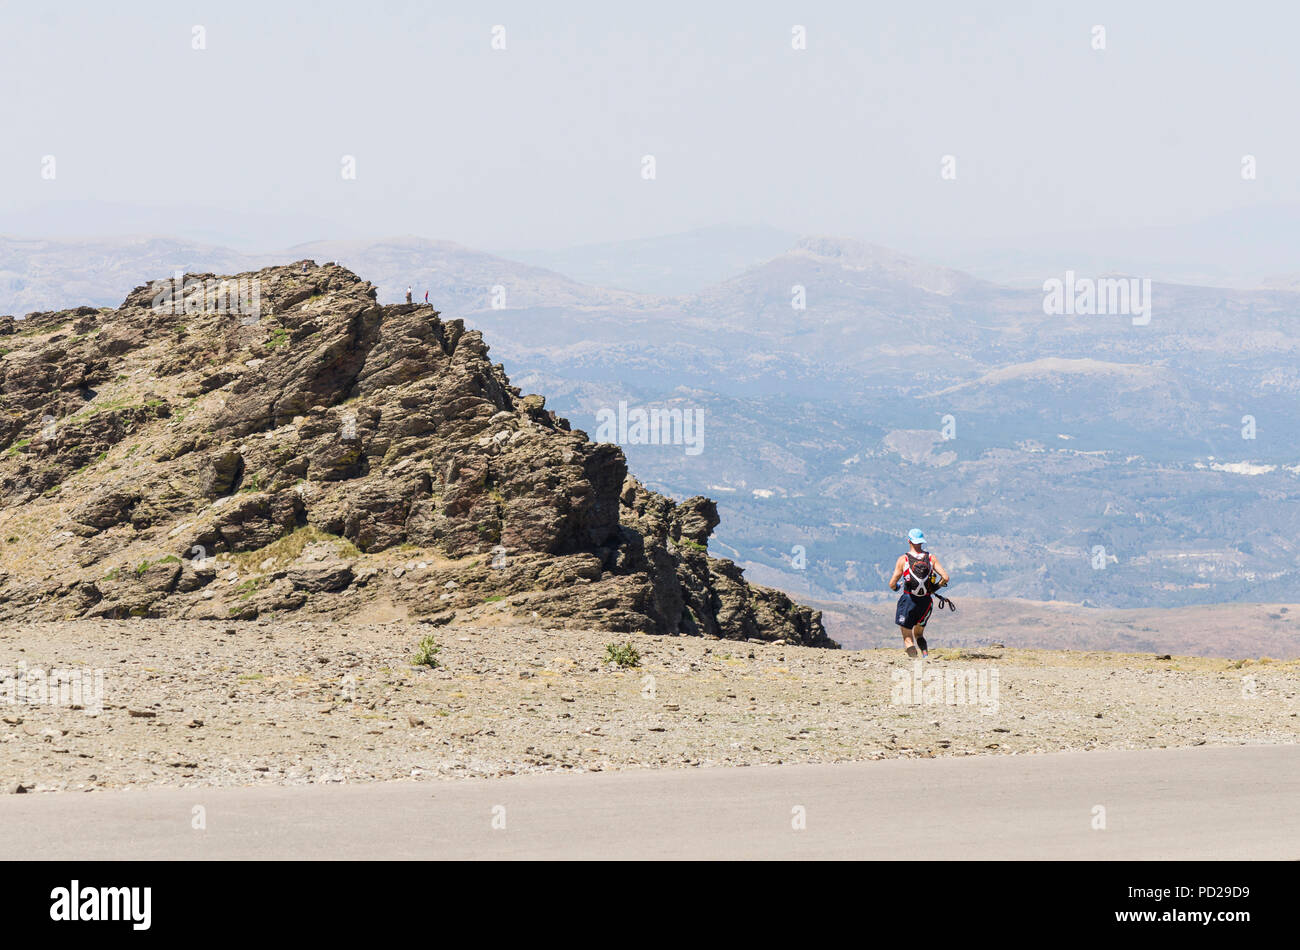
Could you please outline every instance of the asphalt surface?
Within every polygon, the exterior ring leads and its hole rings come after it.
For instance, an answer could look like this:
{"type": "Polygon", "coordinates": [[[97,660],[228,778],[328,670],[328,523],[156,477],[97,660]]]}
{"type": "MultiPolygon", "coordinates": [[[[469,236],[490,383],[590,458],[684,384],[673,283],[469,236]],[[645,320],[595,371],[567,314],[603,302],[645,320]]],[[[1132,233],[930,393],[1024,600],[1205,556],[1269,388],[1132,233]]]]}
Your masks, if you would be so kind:
{"type": "Polygon", "coordinates": [[[603,858],[626,859],[1300,859],[1300,746],[1288,745],[897,760],[842,764],[525,775],[492,780],[437,780],[322,786],[165,789],[14,795],[0,797],[0,859],[456,859],[603,858]]]}

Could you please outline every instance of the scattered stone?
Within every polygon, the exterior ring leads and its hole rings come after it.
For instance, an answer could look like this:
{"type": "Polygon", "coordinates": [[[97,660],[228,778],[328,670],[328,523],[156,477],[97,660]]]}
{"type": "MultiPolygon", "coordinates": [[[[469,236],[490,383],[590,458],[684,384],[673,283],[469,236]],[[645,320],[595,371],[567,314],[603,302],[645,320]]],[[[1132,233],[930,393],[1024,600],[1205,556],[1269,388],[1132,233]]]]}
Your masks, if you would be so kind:
{"type": "Polygon", "coordinates": [[[290,567],[286,573],[287,580],[296,588],[310,593],[335,592],[344,589],[352,582],[354,574],[351,564],[340,559],[333,559],[328,561],[311,563],[307,565],[290,567]]]}
{"type": "MultiPolygon", "coordinates": [[[[414,769],[422,780],[535,772],[758,765],[900,758],[1288,742],[1294,738],[1300,662],[1276,660],[1266,668],[1266,688],[1244,696],[1232,662],[1184,657],[1170,671],[1126,655],[1015,649],[997,663],[1003,685],[998,719],[977,703],[894,703],[892,671],[910,666],[897,649],[846,653],[788,644],[757,661],[739,661],[750,648],[687,635],[669,640],[576,626],[564,631],[492,623],[480,617],[439,628],[364,608],[332,618],[272,617],[247,625],[215,620],[146,619],[0,622],[0,666],[13,667],[19,657],[75,663],[109,671],[109,713],[98,720],[64,706],[0,708],[6,718],[26,720],[0,728],[0,756],[29,789],[218,786],[410,779],[414,769]],[[597,663],[608,643],[635,642],[646,668],[610,673],[597,663]],[[419,641],[433,632],[451,669],[415,670],[408,665],[419,641]],[[112,717],[133,709],[156,714],[135,729],[112,717]],[[641,699],[642,677],[653,674],[658,699],[641,699]],[[598,735],[598,751],[581,744],[598,735]],[[234,625],[244,636],[222,637],[234,625]]],[[[419,583],[432,601],[447,579],[436,566],[419,583]]],[[[485,562],[484,576],[509,589],[485,562]]]]}

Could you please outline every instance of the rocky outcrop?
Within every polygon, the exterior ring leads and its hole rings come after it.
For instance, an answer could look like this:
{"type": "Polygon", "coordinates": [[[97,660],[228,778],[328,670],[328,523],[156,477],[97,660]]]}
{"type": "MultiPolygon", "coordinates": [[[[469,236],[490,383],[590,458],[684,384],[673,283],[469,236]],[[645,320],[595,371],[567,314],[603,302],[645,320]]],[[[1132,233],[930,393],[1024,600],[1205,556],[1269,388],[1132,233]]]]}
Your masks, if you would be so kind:
{"type": "Polygon", "coordinates": [[[182,618],[244,618],[293,611],[343,616],[381,610],[441,622],[492,622],[764,639],[830,646],[817,612],[795,604],[782,593],[748,584],[736,564],[708,556],[708,540],[719,519],[714,502],[698,496],[678,503],[643,488],[616,446],[596,443],[510,384],[478,332],[425,306],[376,304],[374,288],[340,266],[300,262],[226,280],[259,283],[260,313],[223,312],[212,275],[191,276],[197,290],[173,311],[156,307],[157,287],[137,287],[117,311],[80,310],[36,315],[0,328],[0,616],[160,616],[182,618]]]}

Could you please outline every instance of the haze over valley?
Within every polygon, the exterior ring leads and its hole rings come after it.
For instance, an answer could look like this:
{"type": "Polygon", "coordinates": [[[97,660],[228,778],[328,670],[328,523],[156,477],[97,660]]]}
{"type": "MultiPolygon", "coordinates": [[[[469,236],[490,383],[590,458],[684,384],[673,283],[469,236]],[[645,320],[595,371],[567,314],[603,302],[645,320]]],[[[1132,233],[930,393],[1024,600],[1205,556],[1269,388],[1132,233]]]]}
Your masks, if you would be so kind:
{"type": "Polygon", "coordinates": [[[595,438],[599,413],[627,406],[703,413],[701,452],[679,444],[623,444],[630,466],[653,488],[678,499],[701,493],[717,500],[722,519],[710,550],[744,565],[755,579],[821,602],[857,606],[871,618],[906,529],[921,523],[956,579],[955,597],[1007,598],[1105,608],[1169,608],[1200,604],[1300,601],[1295,500],[1300,476],[1297,346],[1289,331],[1300,308],[1297,291],[1151,284],[1149,324],[1127,314],[1048,314],[1042,289],[1011,288],[861,241],[823,236],[793,238],[785,250],[701,286],[711,276],[784,240],[772,229],[723,229],[605,248],[583,275],[602,271],[616,287],[600,287],[546,268],[424,238],[315,243],[259,254],[172,240],[0,241],[0,311],[117,305],[143,274],[159,280],[177,271],[230,273],[290,260],[336,261],[374,280],[381,301],[399,302],[408,284],[443,312],[481,330],[515,382],[595,438]],[[646,282],[697,288],[670,295],[622,288],[646,282]]]}

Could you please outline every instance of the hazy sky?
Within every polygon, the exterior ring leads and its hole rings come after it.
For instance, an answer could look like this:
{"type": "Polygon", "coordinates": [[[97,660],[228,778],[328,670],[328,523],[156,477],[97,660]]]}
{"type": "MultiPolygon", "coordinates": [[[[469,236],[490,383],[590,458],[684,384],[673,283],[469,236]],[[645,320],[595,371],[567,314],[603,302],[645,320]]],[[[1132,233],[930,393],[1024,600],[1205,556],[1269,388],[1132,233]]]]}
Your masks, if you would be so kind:
{"type": "Polygon", "coordinates": [[[297,4],[221,2],[2,4],[0,23],[0,234],[148,232],[232,240],[269,247],[318,238],[412,233],[485,247],[552,247],[675,232],[713,224],[764,224],[796,232],[853,234],[887,242],[891,235],[924,234],[977,241],[1005,235],[1180,223],[1227,210],[1300,201],[1299,6],[1294,4],[1098,3],[473,3],[359,2],[297,4]],[[956,156],[956,181],[939,176],[944,155],[956,156]],[[1243,181],[1241,161],[1256,156],[1258,179],[1243,181]],[[807,49],[791,49],[795,25],[806,26],[807,49]],[[342,156],[355,156],[356,180],[342,178],[342,156]],[[642,178],[644,155],[656,158],[655,180],[642,178]],[[505,50],[491,48],[495,25],[505,27],[505,50]],[[43,157],[55,158],[55,179],[42,179],[43,157]],[[204,27],[206,49],[193,49],[194,26],[204,27]],[[1092,48],[1097,24],[1105,28],[1105,51],[1092,48]]]}

